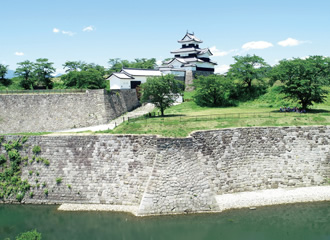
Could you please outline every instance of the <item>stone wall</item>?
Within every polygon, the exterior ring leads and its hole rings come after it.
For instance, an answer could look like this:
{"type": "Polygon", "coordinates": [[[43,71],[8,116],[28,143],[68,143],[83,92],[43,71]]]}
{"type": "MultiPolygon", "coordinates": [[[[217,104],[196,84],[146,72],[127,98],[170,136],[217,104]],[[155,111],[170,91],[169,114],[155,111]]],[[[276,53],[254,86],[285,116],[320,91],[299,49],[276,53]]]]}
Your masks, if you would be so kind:
{"type": "MultiPolygon", "coordinates": [[[[330,177],[330,126],[325,126],[311,127],[239,128],[196,132],[186,138],[162,138],[154,136],[120,135],[70,136],[35,136],[29,138],[22,154],[32,156],[31,147],[38,144],[42,149],[40,156],[49,159],[50,166],[35,161],[23,167],[22,176],[35,186],[39,183],[39,188],[32,189],[36,195],[32,198],[25,197],[24,202],[31,203],[99,203],[139,207],[139,215],[218,211],[215,196],[227,193],[279,188],[318,186],[325,184],[330,177]],[[62,183],[56,184],[56,178],[62,178],[62,183]],[[49,191],[48,197],[43,193],[46,187],[49,191]],[[31,176],[28,171],[34,171],[31,176]],[[45,187],[41,186],[45,181],[45,187]]],[[[4,136],[7,140],[18,137],[12,136],[4,136]]]]}
{"type": "Polygon", "coordinates": [[[26,94],[0,95],[0,133],[33,132],[53,131],[74,128],[90,126],[95,125],[104,124],[128,111],[136,108],[139,104],[135,90],[123,90],[109,93],[104,90],[88,90],[84,93],[52,94],[26,94]]]}

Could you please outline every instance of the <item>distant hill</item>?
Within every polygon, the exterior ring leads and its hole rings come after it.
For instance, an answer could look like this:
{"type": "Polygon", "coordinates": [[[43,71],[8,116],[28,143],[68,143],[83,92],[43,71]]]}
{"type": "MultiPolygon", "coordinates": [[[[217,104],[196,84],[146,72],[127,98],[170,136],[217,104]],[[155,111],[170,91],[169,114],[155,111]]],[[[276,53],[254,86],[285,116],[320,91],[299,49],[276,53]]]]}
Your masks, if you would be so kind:
{"type": "Polygon", "coordinates": [[[11,79],[11,78],[15,77],[14,71],[15,72],[14,70],[8,70],[7,74],[6,74],[5,78],[11,79]]]}

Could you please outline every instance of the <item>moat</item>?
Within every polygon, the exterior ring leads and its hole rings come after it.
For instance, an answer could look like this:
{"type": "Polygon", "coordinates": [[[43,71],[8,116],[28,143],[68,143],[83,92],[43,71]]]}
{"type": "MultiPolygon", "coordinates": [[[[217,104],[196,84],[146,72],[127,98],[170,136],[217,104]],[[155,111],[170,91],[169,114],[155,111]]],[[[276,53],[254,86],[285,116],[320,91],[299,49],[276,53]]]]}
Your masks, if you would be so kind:
{"type": "Polygon", "coordinates": [[[262,239],[319,240],[330,239],[330,202],[320,202],[316,203],[286,205],[258,208],[254,210],[245,209],[228,211],[217,214],[199,214],[138,218],[129,214],[108,212],[65,212],[57,211],[57,205],[0,205],[0,240],[8,237],[12,239],[21,232],[36,229],[41,232],[43,239],[81,239],[132,239],[136,240],[143,239],[187,239],[191,240],[210,239],[252,239],[257,240],[262,239]]]}

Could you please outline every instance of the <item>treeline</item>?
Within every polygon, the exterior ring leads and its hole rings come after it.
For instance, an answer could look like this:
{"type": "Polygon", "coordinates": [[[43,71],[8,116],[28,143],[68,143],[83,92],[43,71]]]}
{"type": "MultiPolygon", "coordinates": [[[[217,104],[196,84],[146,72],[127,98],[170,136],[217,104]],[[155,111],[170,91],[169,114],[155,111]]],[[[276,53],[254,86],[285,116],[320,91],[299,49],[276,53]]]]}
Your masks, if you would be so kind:
{"type": "Polygon", "coordinates": [[[52,62],[45,58],[40,58],[33,62],[28,60],[18,63],[18,67],[15,71],[15,79],[6,79],[5,77],[8,71],[8,66],[0,63],[0,84],[6,87],[10,87],[15,82],[17,82],[18,87],[25,89],[49,89],[78,88],[99,89],[107,87],[105,79],[109,77],[114,72],[121,71],[122,67],[131,68],[154,69],[157,62],[155,58],[148,59],[144,58],[140,59],[135,59],[134,61],[122,60],[118,58],[108,60],[109,68],[93,63],[88,63],[81,61],[67,61],[62,65],[66,72],[59,78],[54,78],[53,74],[56,72],[52,62]]]}
{"type": "Polygon", "coordinates": [[[235,62],[231,67],[226,75],[220,75],[200,76],[194,81],[195,91],[194,99],[197,104],[201,106],[232,106],[241,101],[245,101],[254,99],[266,93],[267,88],[272,87],[276,81],[278,90],[288,99],[296,101],[300,104],[302,109],[306,109],[314,103],[323,103],[329,91],[324,87],[330,85],[330,58],[321,56],[311,56],[305,59],[296,58],[288,60],[282,60],[276,66],[272,67],[264,61],[261,57],[254,55],[248,55],[246,56],[234,56],[235,62]]]}

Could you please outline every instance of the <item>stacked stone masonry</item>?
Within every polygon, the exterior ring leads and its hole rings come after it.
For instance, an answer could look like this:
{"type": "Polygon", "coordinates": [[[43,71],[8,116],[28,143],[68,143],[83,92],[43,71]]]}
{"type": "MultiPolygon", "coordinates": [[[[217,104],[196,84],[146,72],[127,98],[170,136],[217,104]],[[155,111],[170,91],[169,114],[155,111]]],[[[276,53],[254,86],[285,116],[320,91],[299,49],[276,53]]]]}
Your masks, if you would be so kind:
{"type": "Polygon", "coordinates": [[[83,127],[105,124],[126,112],[131,110],[139,106],[139,102],[137,98],[136,91],[134,90],[124,90],[107,92],[104,90],[88,90],[84,93],[48,94],[26,94],[0,95],[0,133],[35,132],[44,132],[83,127]]]}
{"type": "MultiPolygon", "coordinates": [[[[22,176],[35,186],[37,178],[41,186],[33,189],[35,196],[31,199],[27,194],[24,200],[27,203],[99,203],[117,205],[135,206],[139,208],[138,214],[143,215],[218,211],[215,196],[228,193],[280,188],[319,186],[326,184],[330,176],[330,126],[317,126],[313,127],[284,127],[228,129],[196,132],[186,138],[165,138],[153,136],[121,135],[65,136],[31,136],[26,143],[31,147],[22,149],[22,155],[32,156],[31,148],[38,144],[42,149],[40,156],[49,159],[50,163],[48,167],[41,163],[34,162],[23,167],[22,176]],[[44,188],[50,189],[47,197],[44,193],[44,188]],[[62,178],[62,183],[56,183],[56,178],[62,178]],[[46,187],[42,187],[42,183],[46,183],[46,187]],[[34,171],[31,176],[28,171],[34,171]]],[[[5,136],[6,141],[18,136],[5,136]]]]}

